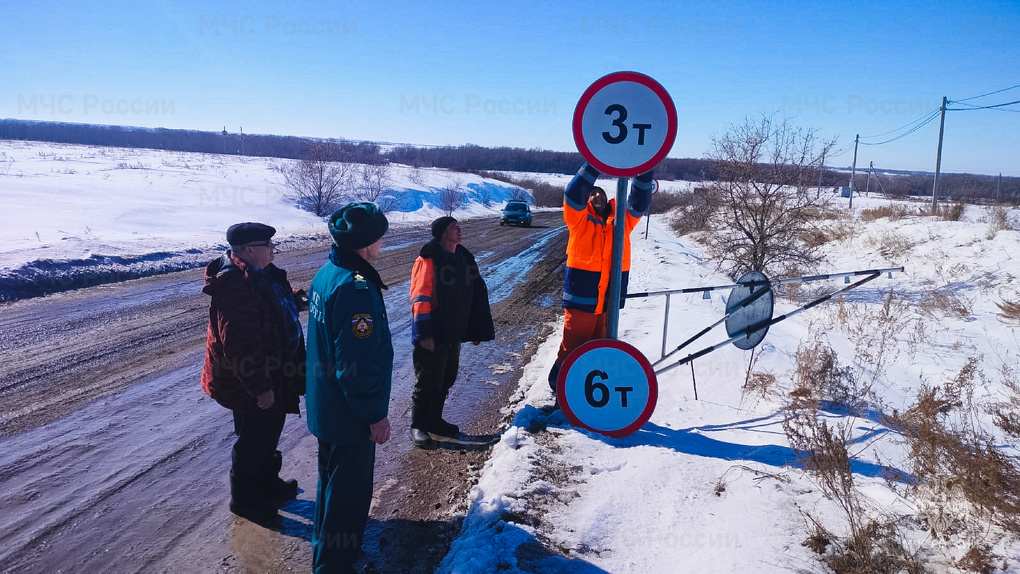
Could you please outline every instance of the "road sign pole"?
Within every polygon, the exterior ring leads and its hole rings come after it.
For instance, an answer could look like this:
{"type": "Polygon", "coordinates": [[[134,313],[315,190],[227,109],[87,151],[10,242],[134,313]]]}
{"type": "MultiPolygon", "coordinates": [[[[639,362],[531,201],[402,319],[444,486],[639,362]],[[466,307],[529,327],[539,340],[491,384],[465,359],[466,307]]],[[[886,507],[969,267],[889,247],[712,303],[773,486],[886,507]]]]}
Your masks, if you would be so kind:
{"type": "Polygon", "coordinates": [[[607,338],[617,340],[618,336],[620,301],[622,290],[622,272],[623,250],[625,238],[626,219],[626,197],[629,178],[618,178],[614,222],[610,281],[608,299],[607,338]]]}

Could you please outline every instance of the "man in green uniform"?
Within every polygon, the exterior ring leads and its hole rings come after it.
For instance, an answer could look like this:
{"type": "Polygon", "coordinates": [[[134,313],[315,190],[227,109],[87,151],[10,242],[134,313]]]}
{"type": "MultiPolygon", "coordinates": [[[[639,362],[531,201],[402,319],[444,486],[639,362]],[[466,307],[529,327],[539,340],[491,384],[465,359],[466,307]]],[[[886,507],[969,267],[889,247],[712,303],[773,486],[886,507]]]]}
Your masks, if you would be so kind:
{"type": "Polygon", "coordinates": [[[382,238],[388,228],[386,217],[374,203],[351,203],[331,214],[328,226],[334,242],[327,261],[311,282],[307,353],[307,410],[309,431],[319,439],[318,463],[319,475],[313,531],[313,565],[315,572],[345,573],[354,572],[353,565],[359,555],[372,497],[376,444],[384,444],[390,437],[390,425],[387,417],[393,364],[393,351],[388,321],[381,290],[387,288],[371,263],[378,257],[382,238]]]}

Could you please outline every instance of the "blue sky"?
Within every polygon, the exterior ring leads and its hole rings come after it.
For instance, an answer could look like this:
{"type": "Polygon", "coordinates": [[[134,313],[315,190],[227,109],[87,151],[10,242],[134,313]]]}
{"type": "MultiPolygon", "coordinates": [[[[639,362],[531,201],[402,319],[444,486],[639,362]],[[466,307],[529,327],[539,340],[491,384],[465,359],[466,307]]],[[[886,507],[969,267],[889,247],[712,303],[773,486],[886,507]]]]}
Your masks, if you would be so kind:
{"type": "MultiPolygon", "coordinates": [[[[682,1],[580,2],[393,1],[359,2],[188,2],[116,0],[104,2],[8,2],[0,26],[0,117],[156,127],[356,139],[417,144],[506,146],[575,151],[570,122],[579,97],[591,83],[610,72],[630,70],[650,75],[668,90],[677,108],[679,131],[669,157],[703,157],[712,150],[712,141],[746,118],[774,112],[825,137],[838,137],[839,154],[829,165],[850,166],[855,133],[871,144],[895,138],[939,106],[943,96],[957,101],[1008,88],[1012,89],[965,103],[981,107],[1020,99],[1020,2],[692,2],[682,1]]],[[[942,171],[1020,175],[1020,104],[1003,109],[947,112],[942,171]]],[[[891,143],[859,147],[858,167],[935,170],[938,119],[891,143]]]]}

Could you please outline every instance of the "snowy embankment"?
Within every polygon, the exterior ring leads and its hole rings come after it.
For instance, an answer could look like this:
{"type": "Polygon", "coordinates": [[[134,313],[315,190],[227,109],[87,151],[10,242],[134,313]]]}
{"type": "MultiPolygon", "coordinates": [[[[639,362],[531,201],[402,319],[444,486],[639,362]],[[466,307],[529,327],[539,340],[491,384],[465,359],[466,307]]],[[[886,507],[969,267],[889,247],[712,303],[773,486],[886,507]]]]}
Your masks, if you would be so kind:
{"type": "MultiPolygon", "coordinates": [[[[844,239],[826,245],[827,261],[820,273],[904,266],[906,272],[883,276],[850,292],[844,299],[826,303],[773,326],[753,355],[731,345],[658,376],[659,398],[652,419],[630,437],[614,439],[571,426],[554,404],[545,379],[559,343],[555,337],[545,341],[523,374],[521,389],[511,409],[512,422],[473,489],[462,530],[440,572],[682,572],[701,573],[826,571],[806,542],[819,524],[838,538],[848,536],[847,517],[802,464],[784,429],[800,350],[823,341],[837,351],[838,365],[860,382],[874,376],[869,408],[855,417],[836,405],[824,405],[818,416],[830,425],[848,424],[854,488],[866,518],[898,524],[897,544],[936,571],[957,571],[952,565],[972,547],[984,548],[991,563],[1006,572],[1020,572],[1020,543],[978,517],[964,500],[917,486],[901,435],[884,425],[882,416],[909,409],[921,388],[956,380],[971,357],[979,357],[979,374],[971,398],[980,424],[995,434],[987,409],[1009,395],[1005,385],[1018,362],[1017,321],[1004,319],[996,302],[1020,300],[1020,233],[992,228],[985,210],[970,207],[961,222],[922,217],[862,221],[860,210],[890,203],[882,199],[860,197],[837,225],[844,239]]],[[[633,234],[632,292],[728,284],[691,240],[675,238],[658,215],[645,241],[643,223],[633,234]]],[[[664,298],[630,299],[621,315],[620,336],[654,362],[661,356],[664,298]]],[[[725,315],[725,291],[704,300],[700,294],[672,297],[667,350],[725,315]]],[[[839,280],[799,285],[801,289],[777,294],[776,317],[846,285],[839,280]]],[[[720,326],[661,366],[728,338],[720,326]]],[[[1017,446],[996,433],[996,444],[1015,461],[1017,446]]]]}
{"type": "MultiPolygon", "coordinates": [[[[277,241],[286,248],[325,236],[324,220],[298,208],[287,195],[281,170],[293,160],[13,141],[0,141],[0,300],[9,300],[204,265],[225,248],[225,230],[233,223],[256,220],[277,227],[277,241]]],[[[465,173],[392,166],[385,172],[385,190],[379,200],[391,207],[390,219],[393,224],[428,221],[442,214],[439,204],[440,191],[452,188],[459,192],[463,205],[457,212],[458,217],[493,216],[519,187],[465,173]]]]}

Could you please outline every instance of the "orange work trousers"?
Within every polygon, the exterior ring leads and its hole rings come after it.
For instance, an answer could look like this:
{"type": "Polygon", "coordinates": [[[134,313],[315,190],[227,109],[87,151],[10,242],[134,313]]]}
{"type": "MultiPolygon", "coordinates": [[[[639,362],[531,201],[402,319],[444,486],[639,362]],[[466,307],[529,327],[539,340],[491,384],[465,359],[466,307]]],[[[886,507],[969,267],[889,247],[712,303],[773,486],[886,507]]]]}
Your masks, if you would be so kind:
{"type": "Polygon", "coordinates": [[[588,341],[596,339],[604,339],[606,335],[606,325],[607,317],[606,313],[595,314],[575,309],[565,308],[564,313],[564,324],[562,340],[555,364],[562,364],[572,351],[588,341]]]}

